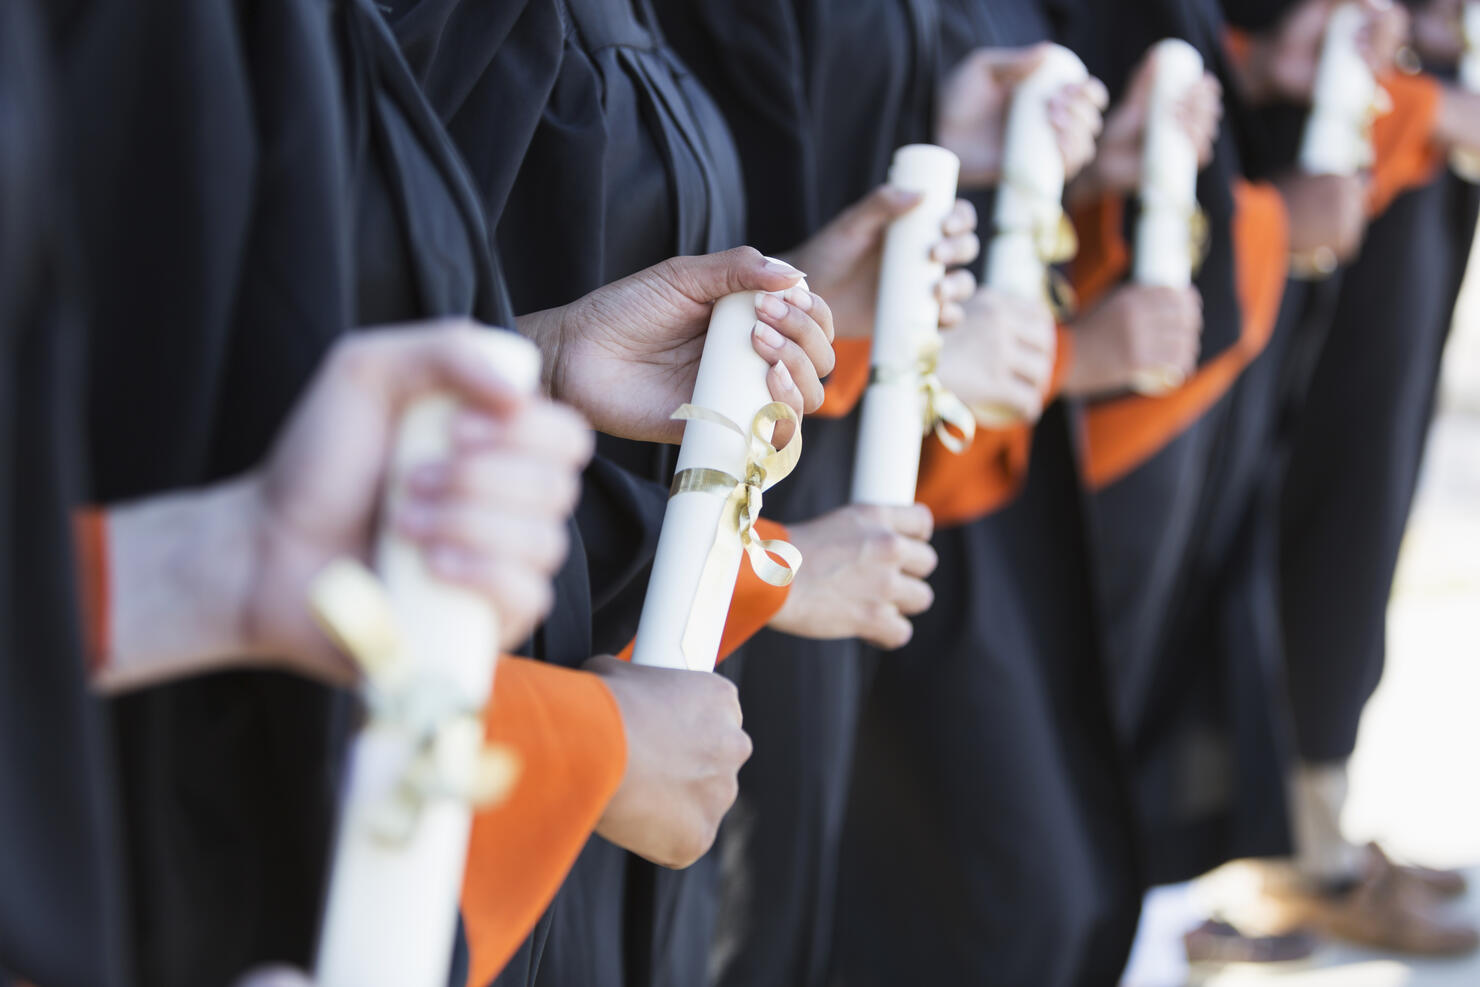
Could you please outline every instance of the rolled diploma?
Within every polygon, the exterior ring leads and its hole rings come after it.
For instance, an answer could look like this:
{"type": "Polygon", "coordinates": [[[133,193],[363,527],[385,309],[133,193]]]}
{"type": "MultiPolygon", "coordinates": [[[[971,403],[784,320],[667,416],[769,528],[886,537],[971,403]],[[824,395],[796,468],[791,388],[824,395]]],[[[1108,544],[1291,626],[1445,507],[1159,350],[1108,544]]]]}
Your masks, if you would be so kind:
{"type": "MultiPolygon", "coordinates": [[[[373,831],[370,821],[375,807],[397,781],[412,752],[406,735],[372,720],[353,743],[347,787],[315,971],[318,987],[445,987],[449,974],[473,808],[460,798],[429,799],[406,842],[388,842],[373,831]]],[[[481,709],[490,694],[499,641],[496,614],[483,597],[435,578],[426,570],[419,548],[384,528],[377,539],[375,566],[389,597],[400,638],[413,667],[409,675],[435,677],[450,685],[466,709],[481,709]]],[[[386,498],[400,498],[408,469],[445,456],[450,447],[450,424],[458,406],[449,396],[429,396],[414,403],[401,417],[386,498]]],[[[486,333],[487,359],[517,388],[532,393],[539,379],[539,353],[532,344],[510,332],[486,333]]],[[[450,755],[460,766],[476,764],[483,740],[481,726],[454,736],[450,755]]]]}
{"type": "Polygon", "coordinates": [[[1195,146],[1175,116],[1178,104],[1203,76],[1203,60],[1195,48],[1178,38],[1161,41],[1154,50],[1154,72],[1149,101],[1140,188],[1141,210],[1137,225],[1134,276],[1138,283],[1183,288],[1191,283],[1194,260],[1188,219],[1197,211],[1196,197],[1198,166],[1195,146]]]}
{"type": "Polygon", "coordinates": [[[1061,87],[1085,80],[1089,76],[1083,62],[1070,50],[1056,45],[1050,46],[1040,66],[1018,85],[1009,112],[1004,140],[1003,178],[996,197],[994,233],[988,248],[986,282],[991,288],[1035,300],[1043,297],[1046,269],[1038,251],[1034,232],[1046,223],[1058,223],[1065,180],[1064,164],[1054,131],[1047,114],[1047,102],[1061,87]]]}
{"type": "Polygon", "coordinates": [[[1326,27],[1313,94],[1312,109],[1304,129],[1299,157],[1300,167],[1310,175],[1354,175],[1370,164],[1372,150],[1366,124],[1377,96],[1378,82],[1361,55],[1357,40],[1366,19],[1356,4],[1341,4],[1332,11],[1326,27]]]}
{"type": "Polygon", "coordinates": [[[923,195],[919,205],[892,223],[885,238],[871,356],[871,366],[887,372],[887,379],[870,384],[863,398],[852,489],[852,502],[888,505],[907,505],[915,503],[925,406],[918,373],[919,360],[926,347],[938,345],[940,306],[934,289],[944,274],[944,266],[929,256],[955,203],[961,162],[953,152],[931,145],[910,145],[897,149],[888,175],[891,184],[923,195]]]}
{"type": "MultiPolygon", "coordinates": [[[[713,671],[743,552],[739,538],[721,537],[715,551],[724,552],[725,592],[712,597],[694,595],[715,539],[725,501],[721,494],[693,491],[676,494],[668,500],[634,646],[633,664],[707,671],[713,671]],[[696,657],[691,665],[681,645],[692,619],[696,657]]],[[[755,351],[751,339],[756,322],[756,292],[738,292],[719,300],[713,309],[691,403],[723,415],[748,433],[755,414],[772,400],[766,380],[769,364],[755,351]]],[[[743,480],[748,446],[745,438],[717,424],[690,419],[685,426],[675,472],[693,468],[713,468],[743,480]]]]}
{"type": "MultiPolygon", "coordinates": [[[[1465,47],[1458,66],[1458,80],[1464,89],[1471,92],[1480,92],[1480,2],[1468,0],[1463,4],[1461,24],[1465,47]]],[[[1450,163],[1455,172],[1467,181],[1472,182],[1480,181],[1480,152],[1469,148],[1455,147],[1450,154],[1450,163]]]]}
{"type": "Polygon", "coordinates": [[[1459,81],[1465,89],[1474,92],[1480,92],[1480,3],[1475,0],[1468,0],[1463,5],[1461,22],[1465,48],[1459,63],[1459,81]]]}

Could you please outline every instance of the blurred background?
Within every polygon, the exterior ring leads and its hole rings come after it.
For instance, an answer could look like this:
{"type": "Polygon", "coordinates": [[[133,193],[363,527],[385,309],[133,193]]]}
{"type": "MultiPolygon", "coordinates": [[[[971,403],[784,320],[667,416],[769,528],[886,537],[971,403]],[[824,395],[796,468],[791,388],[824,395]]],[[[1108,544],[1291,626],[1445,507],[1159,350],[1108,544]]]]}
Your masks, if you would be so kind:
{"type": "MultiPolygon", "coordinates": [[[[1405,541],[1388,618],[1388,663],[1382,684],[1367,709],[1351,771],[1351,796],[1345,821],[1348,834],[1359,841],[1378,840],[1393,854],[1434,866],[1467,868],[1472,885],[1468,898],[1455,905],[1480,920],[1480,267],[1474,252],[1446,354],[1439,411],[1433,426],[1415,508],[1405,541]]],[[[1280,971],[1232,967],[1203,977],[1187,968],[1180,936],[1206,917],[1208,903],[1234,904],[1243,886],[1236,867],[1195,884],[1159,889],[1149,896],[1136,949],[1121,987],[1178,987],[1190,983],[1219,987],[1271,984],[1288,987],[1476,987],[1480,984],[1480,954],[1447,961],[1401,959],[1341,946],[1322,946],[1313,961],[1280,971]]]]}

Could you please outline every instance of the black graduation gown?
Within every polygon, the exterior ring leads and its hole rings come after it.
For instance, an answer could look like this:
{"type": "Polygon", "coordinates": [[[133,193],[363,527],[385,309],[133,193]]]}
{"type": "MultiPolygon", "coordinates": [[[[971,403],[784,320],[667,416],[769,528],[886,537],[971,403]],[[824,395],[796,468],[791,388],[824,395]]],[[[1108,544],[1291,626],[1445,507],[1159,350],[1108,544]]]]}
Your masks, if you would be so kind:
{"type": "Polygon", "coordinates": [[[117,812],[102,705],[89,692],[79,632],[68,512],[82,500],[84,476],[81,414],[83,329],[64,255],[63,157],[54,153],[51,46],[37,10],[28,0],[0,5],[0,681],[6,707],[0,725],[0,841],[4,862],[0,885],[0,984],[15,977],[56,987],[113,987],[137,982],[131,976],[117,812]]]}
{"type": "MultiPolygon", "coordinates": [[[[79,162],[87,286],[95,324],[89,395],[97,497],[110,500],[229,475],[259,460],[303,384],[335,337],[354,326],[458,313],[509,324],[474,197],[451,148],[373,7],[361,0],[240,4],[223,0],[137,5],[97,0],[78,13],[67,36],[69,113],[79,162]]],[[[247,967],[271,960],[306,966],[311,959],[333,818],[338,759],[351,717],[350,704],[328,689],[269,673],[233,673],[147,691],[115,703],[131,853],[141,983],[222,985],[247,967]]]]}
{"type": "MultiPolygon", "coordinates": [[[[741,148],[749,201],[750,241],[772,253],[795,246],[887,177],[888,165],[897,146],[928,139],[937,67],[934,2],[789,0],[743,5],[727,0],[658,0],[657,6],[672,42],[719,101],[741,148]]],[[[722,828],[716,849],[701,865],[720,870],[719,910],[704,917],[715,937],[708,978],[723,985],[818,984],[826,975],[832,932],[838,854],[863,674],[862,647],[857,641],[817,642],[763,630],[742,649],[741,699],[755,751],[741,772],[739,801],[722,828]]],[[[812,418],[805,424],[806,452],[796,472],[767,498],[766,514],[784,522],[808,520],[847,502],[856,436],[856,415],[838,420],[812,418]]],[[[702,965],[667,981],[678,984],[703,982],[702,965]]]]}
{"type": "MultiPolygon", "coordinates": [[[[668,49],[645,0],[566,0],[515,5],[491,17],[486,5],[422,0],[395,5],[390,17],[429,94],[468,159],[504,257],[516,311],[527,312],[557,306],[668,257],[727,249],[743,241],[743,194],[736,155],[723,119],[696,81],[668,49]],[[531,94],[529,100],[510,100],[511,90],[531,94]],[[489,134],[508,134],[507,141],[489,141],[489,134]]],[[[584,985],[664,982],[669,968],[702,968],[707,937],[696,939],[686,925],[708,895],[706,878],[661,871],[594,836],[543,923],[550,936],[537,962],[508,969],[499,982],[584,985]]],[[[597,651],[617,651],[633,638],[667,496],[672,448],[600,437],[598,458],[587,472],[578,516],[587,549],[597,651]]]]}
{"type": "Polygon", "coordinates": [[[1433,408],[1442,352],[1473,239],[1479,198],[1474,187],[1446,171],[1430,184],[1399,197],[1369,228],[1359,257],[1345,273],[1329,331],[1290,437],[1291,451],[1280,502],[1280,602],[1291,711],[1299,756],[1314,763],[1345,760],[1354,748],[1359,717],[1381,675],[1385,654],[1386,610],[1402,535],[1408,518],[1433,408]]]}
{"type": "MultiPolygon", "coordinates": [[[[1275,611],[1265,573],[1273,544],[1253,536],[1267,501],[1259,456],[1282,386],[1279,353],[1304,316],[1303,300],[1287,293],[1269,346],[1218,401],[1148,461],[1091,496],[1089,513],[1103,646],[1116,723],[1134,801],[1141,850],[1141,877],[1148,885],[1189,878],[1235,856],[1278,852],[1285,844],[1283,783],[1278,771],[1286,736],[1276,711],[1280,693],[1275,611]]],[[[1216,4],[1201,0],[1122,4],[1101,34],[1106,44],[1085,46],[1090,67],[1119,90],[1148,46],[1167,36],[1184,37],[1200,50],[1210,70],[1224,82],[1226,112],[1212,162],[1199,178],[1199,198],[1209,219],[1210,251],[1196,282],[1204,300],[1205,324],[1200,362],[1208,363],[1237,339],[1243,317],[1233,278],[1232,182],[1267,172],[1272,159],[1264,123],[1239,102],[1222,46],[1222,16],[1216,4]]]]}
{"type": "MultiPolygon", "coordinates": [[[[1026,487],[1015,501],[987,517],[937,532],[934,543],[942,561],[933,579],[935,606],[916,621],[913,642],[880,662],[863,708],[845,834],[834,964],[839,981],[862,985],[909,982],[1062,985],[1113,983],[1123,965],[1139,912],[1139,891],[1095,638],[1076,451],[1077,407],[1063,400],[1052,406],[1036,429],[1026,487]]],[[[977,46],[1018,46],[1064,34],[1084,12],[1069,6],[942,2],[948,66],[977,46]]],[[[990,196],[980,196],[981,216],[990,217],[990,196]]]]}

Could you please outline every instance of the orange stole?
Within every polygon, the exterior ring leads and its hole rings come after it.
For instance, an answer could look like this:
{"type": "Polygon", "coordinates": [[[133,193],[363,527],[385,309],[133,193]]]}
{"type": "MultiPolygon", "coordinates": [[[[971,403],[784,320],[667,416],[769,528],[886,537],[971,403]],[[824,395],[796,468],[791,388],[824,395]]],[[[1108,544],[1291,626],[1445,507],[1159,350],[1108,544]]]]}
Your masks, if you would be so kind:
{"type": "Polygon", "coordinates": [[[1442,86],[1432,76],[1391,73],[1380,81],[1392,99],[1392,111],[1377,118],[1373,126],[1374,161],[1368,191],[1368,215],[1377,216],[1402,192],[1429,183],[1444,164],[1444,152],[1431,139],[1442,96],[1442,86]]]}
{"type": "Polygon", "coordinates": [[[493,697],[483,713],[487,739],[516,749],[523,765],[518,781],[506,802],[475,814],[461,903],[471,956],[468,987],[483,987],[497,975],[534,926],[555,895],[625,774],[626,734],[616,701],[598,676],[522,658],[504,658],[497,668],[493,697]]]}
{"type": "MultiPolygon", "coordinates": [[[[742,559],[716,662],[723,661],[768,624],[786,601],[789,588],[773,586],[758,577],[748,562],[742,559]]],[[[787,529],[781,524],[761,518],[756,522],[756,534],[764,540],[789,540],[787,529]]],[[[616,657],[631,662],[635,641],[627,644],[616,657]]]]}
{"type": "Polygon", "coordinates": [[[1236,288],[1242,312],[1241,338],[1229,349],[1198,369],[1180,389],[1155,397],[1129,395],[1092,404],[1086,415],[1087,449],[1086,479],[1093,490],[1105,487],[1146,462],[1212,406],[1266,346],[1273,331],[1288,274],[1288,219],[1281,196],[1272,186],[1239,180],[1234,187],[1235,211],[1233,228],[1236,288]]]}

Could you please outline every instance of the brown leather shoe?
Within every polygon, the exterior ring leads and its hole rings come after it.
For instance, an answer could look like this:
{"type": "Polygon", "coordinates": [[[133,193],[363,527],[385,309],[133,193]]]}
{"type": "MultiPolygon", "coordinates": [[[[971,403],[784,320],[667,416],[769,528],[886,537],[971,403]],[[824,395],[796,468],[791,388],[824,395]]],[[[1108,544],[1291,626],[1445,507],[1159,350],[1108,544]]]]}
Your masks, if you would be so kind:
{"type": "Polygon", "coordinates": [[[1418,955],[1456,955],[1470,952],[1480,946],[1480,932],[1470,923],[1446,914],[1431,887],[1402,871],[1379,851],[1370,855],[1367,871],[1353,886],[1337,891],[1315,888],[1300,880],[1267,880],[1262,893],[1290,926],[1304,926],[1329,937],[1380,950],[1418,955]]]}
{"type": "Polygon", "coordinates": [[[1381,858],[1372,862],[1369,866],[1380,866],[1384,864],[1396,867],[1401,877],[1424,887],[1440,898],[1457,898],[1462,896],[1468,891],[1468,882],[1463,873],[1457,870],[1437,869],[1414,864],[1393,864],[1377,843],[1368,843],[1366,848],[1369,859],[1381,858]]]}

